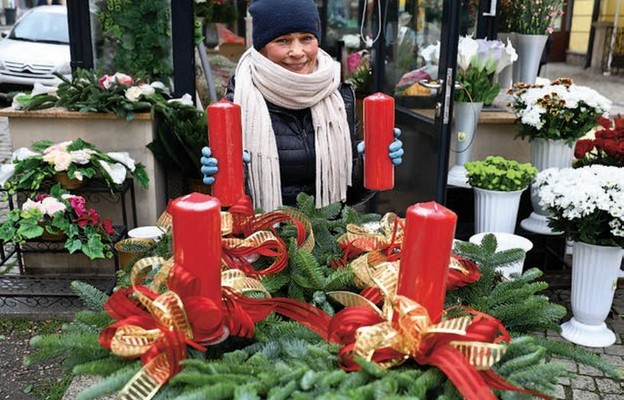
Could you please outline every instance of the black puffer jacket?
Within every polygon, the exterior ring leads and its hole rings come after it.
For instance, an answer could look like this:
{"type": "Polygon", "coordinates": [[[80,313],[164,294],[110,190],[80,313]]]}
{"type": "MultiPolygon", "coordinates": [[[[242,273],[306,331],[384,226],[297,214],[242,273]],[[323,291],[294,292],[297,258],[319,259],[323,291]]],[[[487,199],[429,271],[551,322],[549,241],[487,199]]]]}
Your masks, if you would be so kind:
{"type": "MultiPolygon", "coordinates": [[[[282,190],[282,200],[284,205],[295,205],[298,193],[303,192],[315,196],[316,163],[315,156],[315,136],[310,109],[296,110],[290,110],[267,102],[273,129],[276,137],[279,159],[282,190]]],[[[353,166],[352,187],[348,189],[347,204],[353,205],[364,201],[371,197],[372,193],[363,188],[363,181],[362,158],[357,154],[356,145],[361,139],[358,134],[358,120],[356,110],[354,89],[348,84],[342,84],[339,89],[345,103],[353,147],[353,166]]],[[[235,80],[233,76],[230,81],[225,95],[226,99],[233,101],[235,80]]]]}

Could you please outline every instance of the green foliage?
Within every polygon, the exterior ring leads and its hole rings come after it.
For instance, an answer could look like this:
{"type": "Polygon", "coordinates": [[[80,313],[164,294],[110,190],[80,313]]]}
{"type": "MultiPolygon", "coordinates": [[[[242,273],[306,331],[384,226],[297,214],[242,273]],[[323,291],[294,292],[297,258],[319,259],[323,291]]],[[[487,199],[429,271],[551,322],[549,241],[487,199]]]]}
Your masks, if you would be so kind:
{"type": "Polygon", "coordinates": [[[508,160],[500,156],[488,156],[485,160],[468,162],[464,165],[467,171],[468,183],[473,187],[489,190],[502,191],[513,191],[522,190],[528,187],[537,174],[537,169],[529,163],[520,163],[514,160],[508,160]]]}
{"type": "Polygon", "coordinates": [[[545,329],[559,330],[558,321],[565,316],[566,312],[564,307],[550,302],[546,296],[536,294],[547,288],[547,283],[536,281],[543,273],[537,269],[530,269],[514,279],[503,282],[495,271],[496,267],[510,264],[519,260],[525,255],[521,249],[513,249],[496,252],[497,244],[495,235],[489,234],[484,236],[480,245],[466,242],[457,242],[454,249],[454,254],[473,260],[479,265],[482,279],[472,284],[448,293],[446,301],[447,305],[460,304],[470,304],[472,308],[487,313],[500,320],[507,329],[514,332],[526,334],[545,329]]]}
{"type": "Polygon", "coordinates": [[[61,75],[57,75],[62,81],[58,86],[57,94],[58,98],[56,106],[65,107],[70,111],[89,112],[109,112],[127,120],[131,120],[135,117],[135,113],[149,112],[153,104],[165,102],[168,96],[167,90],[154,82],[151,86],[154,90],[140,92],[139,87],[134,84],[153,82],[151,78],[144,75],[134,74],[130,76],[117,74],[108,76],[110,81],[107,88],[103,83],[100,87],[99,80],[105,76],[94,70],[78,69],[73,72],[71,80],[61,75]],[[128,95],[129,90],[137,92],[137,96],[128,95]]]}
{"type": "Polygon", "coordinates": [[[99,2],[99,8],[98,17],[103,27],[105,42],[113,45],[115,57],[114,64],[114,70],[109,72],[123,71],[131,75],[142,76],[150,81],[157,80],[167,83],[172,75],[172,69],[170,57],[171,50],[170,11],[169,0],[108,0],[99,2]]]}
{"type": "Polygon", "coordinates": [[[200,169],[201,147],[208,146],[207,133],[207,122],[205,112],[194,107],[178,103],[163,103],[154,106],[153,113],[155,119],[157,136],[154,141],[147,145],[159,162],[169,168],[178,170],[184,177],[200,179],[202,175],[200,169]]]}
{"type": "Polygon", "coordinates": [[[497,83],[493,83],[494,72],[487,69],[470,66],[466,71],[458,71],[456,80],[462,87],[455,91],[455,101],[460,102],[482,102],[486,105],[491,104],[499,92],[501,86],[497,83]]]}
{"type": "Polygon", "coordinates": [[[96,288],[88,283],[80,281],[73,281],[71,284],[72,291],[79,296],[80,300],[81,299],[90,311],[98,311],[103,309],[103,304],[107,301],[109,296],[105,293],[96,288]]]}

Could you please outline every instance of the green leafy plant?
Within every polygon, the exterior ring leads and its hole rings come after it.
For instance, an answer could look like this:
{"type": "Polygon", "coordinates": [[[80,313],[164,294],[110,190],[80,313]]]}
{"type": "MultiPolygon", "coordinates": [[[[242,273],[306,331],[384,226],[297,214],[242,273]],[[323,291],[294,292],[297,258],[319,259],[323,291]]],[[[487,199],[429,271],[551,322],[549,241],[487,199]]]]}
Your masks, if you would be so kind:
{"type": "Polygon", "coordinates": [[[117,71],[124,71],[129,74],[143,77],[148,80],[156,80],[168,82],[172,74],[172,65],[170,57],[172,47],[170,22],[171,24],[170,10],[173,5],[167,0],[107,0],[96,3],[99,8],[98,16],[103,29],[105,45],[111,46],[114,57],[113,68],[117,71]]]}
{"type": "Polygon", "coordinates": [[[100,215],[92,208],[87,208],[85,199],[81,196],[72,195],[62,189],[58,184],[50,189],[50,194],[39,194],[33,199],[28,199],[21,207],[10,211],[7,220],[0,227],[0,240],[22,243],[31,239],[40,238],[46,233],[53,235],[61,235],[61,238],[65,239],[64,246],[71,254],[80,251],[91,259],[99,258],[112,257],[112,241],[111,236],[115,233],[110,220],[101,220],[100,215]]]}
{"type": "Polygon", "coordinates": [[[97,149],[91,144],[80,139],[57,143],[46,140],[35,142],[30,149],[23,148],[16,151],[13,158],[14,174],[3,186],[12,194],[17,190],[37,190],[45,179],[50,179],[60,172],[66,172],[69,178],[81,180],[89,178],[102,180],[110,189],[118,188],[124,182],[127,173],[131,174],[141,186],[146,188],[150,182],[143,165],[134,161],[127,153],[119,152],[104,153],[97,149]]]}
{"type": "MultiPolygon", "coordinates": [[[[71,80],[62,76],[58,77],[64,81],[59,84],[57,92],[58,99],[55,106],[64,107],[71,111],[90,112],[110,112],[122,118],[129,120],[134,118],[135,113],[149,112],[154,104],[166,102],[168,95],[168,90],[163,83],[156,81],[149,84],[141,79],[135,79],[127,74],[117,73],[110,75],[100,75],[94,70],[77,69],[72,76],[71,80]]],[[[25,103],[21,108],[28,109],[25,103]]]]}
{"type": "Polygon", "coordinates": [[[537,169],[529,163],[520,163],[514,160],[508,160],[500,156],[488,156],[485,160],[479,161],[472,161],[465,164],[469,184],[473,187],[489,190],[504,191],[513,191],[526,189],[537,174],[537,169]]]}

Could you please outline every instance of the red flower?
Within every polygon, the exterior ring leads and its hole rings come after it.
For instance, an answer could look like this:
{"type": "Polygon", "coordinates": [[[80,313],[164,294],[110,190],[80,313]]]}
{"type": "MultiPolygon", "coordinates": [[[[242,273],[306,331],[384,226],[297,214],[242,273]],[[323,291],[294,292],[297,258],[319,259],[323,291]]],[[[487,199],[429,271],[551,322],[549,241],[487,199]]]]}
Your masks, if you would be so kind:
{"type": "Polygon", "coordinates": [[[607,118],[601,116],[599,117],[598,118],[598,122],[602,127],[606,129],[611,127],[611,120],[607,118]]]}
{"type": "Polygon", "coordinates": [[[106,219],[102,222],[102,226],[108,235],[111,236],[115,233],[115,231],[112,225],[112,223],[110,219],[106,219]]]}
{"type": "Polygon", "coordinates": [[[621,138],[621,133],[617,131],[610,129],[606,129],[602,130],[596,131],[595,135],[596,139],[607,139],[605,140],[617,139],[621,138]]]}
{"type": "Polygon", "coordinates": [[[604,141],[600,147],[607,155],[611,157],[615,157],[618,155],[619,151],[619,147],[620,147],[617,141],[604,141]]]}
{"type": "Polygon", "coordinates": [[[91,221],[94,225],[99,223],[100,217],[100,216],[96,211],[96,210],[92,208],[90,209],[89,210],[89,217],[91,221]]]}
{"type": "Polygon", "coordinates": [[[86,202],[84,198],[80,196],[73,196],[68,199],[73,210],[78,217],[81,217],[86,214],[86,205],[85,207],[86,202]]]}
{"type": "Polygon", "coordinates": [[[614,117],[614,120],[615,128],[619,130],[620,129],[624,129],[624,117],[619,114],[618,115],[614,117]]]}
{"type": "Polygon", "coordinates": [[[582,158],[590,151],[594,148],[594,140],[590,139],[581,139],[576,142],[576,143],[574,151],[574,157],[578,159],[582,158]]]}
{"type": "Polygon", "coordinates": [[[35,201],[39,202],[48,197],[50,197],[50,195],[46,193],[40,193],[35,196],[35,201]]]}

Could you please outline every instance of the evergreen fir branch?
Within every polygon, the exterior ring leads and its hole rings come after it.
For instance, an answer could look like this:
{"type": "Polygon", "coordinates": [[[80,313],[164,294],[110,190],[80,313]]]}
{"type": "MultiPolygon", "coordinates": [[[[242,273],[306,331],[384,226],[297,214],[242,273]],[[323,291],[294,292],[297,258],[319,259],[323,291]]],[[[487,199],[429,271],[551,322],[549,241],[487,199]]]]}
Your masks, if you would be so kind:
{"type": "Polygon", "coordinates": [[[100,346],[97,340],[97,335],[83,334],[51,334],[53,335],[36,336],[31,339],[30,344],[36,351],[25,357],[25,364],[30,365],[64,356],[65,357],[71,355],[75,358],[82,358],[83,362],[105,357],[109,355],[108,351],[100,346]]]}
{"type": "Polygon", "coordinates": [[[92,311],[102,311],[104,303],[108,300],[109,296],[105,293],[96,288],[88,283],[80,281],[72,281],[71,284],[71,288],[74,293],[79,297],[88,309],[92,311]]]}
{"type": "Polygon", "coordinates": [[[326,279],[324,289],[327,292],[332,291],[341,290],[345,288],[353,286],[353,271],[349,268],[338,268],[330,273],[330,274],[326,279]]]}
{"type": "Polygon", "coordinates": [[[77,313],[75,317],[74,322],[76,322],[102,329],[107,326],[111,324],[114,320],[107,313],[103,311],[99,312],[86,311],[82,311],[77,313]]]}
{"type": "Polygon", "coordinates": [[[142,367],[139,361],[135,361],[135,362],[101,380],[101,381],[83,391],[78,395],[77,400],[93,400],[103,396],[118,392],[142,367]]]}
{"type": "Polygon", "coordinates": [[[96,375],[107,376],[127,366],[129,362],[116,356],[111,355],[107,357],[78,364],[72,368],[72,373],[75,375],[96,375]]]}
{"type": "Polygon", "coordinates": [[[579,346],[567,342],[551,340],[545,338],[535,337],[534,339],[537,344],[546,348],[549,356],[561,357],[569,359],[581,364],[593,367],[600,370],[611,377],[619,379],[624,379],[624,371],[604,361],[596,354],[579,346]]]}

